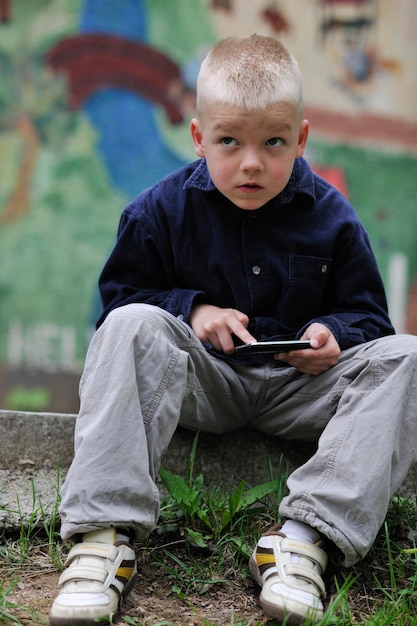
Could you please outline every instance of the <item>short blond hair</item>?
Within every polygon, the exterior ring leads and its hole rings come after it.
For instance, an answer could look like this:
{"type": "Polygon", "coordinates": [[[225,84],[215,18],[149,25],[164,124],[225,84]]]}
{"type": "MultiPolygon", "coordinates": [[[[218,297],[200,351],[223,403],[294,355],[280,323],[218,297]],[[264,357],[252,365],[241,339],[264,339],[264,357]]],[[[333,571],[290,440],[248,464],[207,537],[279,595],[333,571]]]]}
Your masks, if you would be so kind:
{"type": "Polygon", "coordinates": [[[244,110],[265,110],[276,104],[289,104],[294,106],[301,117],[303,107],[301,75],[297,61],[287,48],[279,40],[254,34],[250,36],[234,36],[221,40],[211,48],[202,63],[197,82],[197,114],[202,115],[205,104],[215,103],[234,106],[244,110]]]}

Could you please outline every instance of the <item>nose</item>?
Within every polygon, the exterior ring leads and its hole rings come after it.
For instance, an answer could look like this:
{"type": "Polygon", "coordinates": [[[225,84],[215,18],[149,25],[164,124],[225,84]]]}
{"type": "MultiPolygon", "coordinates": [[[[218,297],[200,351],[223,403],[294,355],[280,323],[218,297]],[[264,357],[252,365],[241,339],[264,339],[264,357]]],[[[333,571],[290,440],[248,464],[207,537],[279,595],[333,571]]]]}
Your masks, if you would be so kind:
{"type": "Polygon", "coordinates": [[[263,162],[258,150],[248,147],[243,153],[240,167],[242,171],[251,172],[255,171],[259,171],[263,169],[263,162]]]}

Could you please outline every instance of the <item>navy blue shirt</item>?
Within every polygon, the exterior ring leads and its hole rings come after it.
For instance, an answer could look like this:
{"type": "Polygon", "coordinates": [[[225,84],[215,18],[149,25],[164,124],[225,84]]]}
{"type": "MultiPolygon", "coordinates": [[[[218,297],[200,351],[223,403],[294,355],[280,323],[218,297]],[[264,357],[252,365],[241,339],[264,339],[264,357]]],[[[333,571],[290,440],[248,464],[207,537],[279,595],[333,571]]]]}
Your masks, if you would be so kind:
{"type": "Polygon", "coordinates": [[[395,333],[388,316],[384,289],[367,234],[350,204],[336,189],[314,173],[304,158],[296,159],[290,180],[283,191],[261,208],[251,211],[240,209],[220,193],[212,183],[204,158],[178,170],[138,196],[127,206],[121,217],[116,244],[102,272],[99,282],[104,311],[97,323],[98,327],[113,308],[136,302],[159,306],[188,323],[191,309],[197,302],[235,308],[250,316],[249,332],[258,339],[300,337],[307,326],[314,322],[325,324],[332,332],[342,349],[386,335],[395,333]]]}

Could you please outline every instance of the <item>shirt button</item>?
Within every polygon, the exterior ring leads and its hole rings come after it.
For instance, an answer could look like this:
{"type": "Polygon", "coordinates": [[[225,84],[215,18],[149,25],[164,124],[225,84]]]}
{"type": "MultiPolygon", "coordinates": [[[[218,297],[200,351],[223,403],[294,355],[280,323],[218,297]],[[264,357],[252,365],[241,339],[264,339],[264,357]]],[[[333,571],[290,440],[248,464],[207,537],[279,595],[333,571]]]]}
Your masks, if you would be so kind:
{"type": "Polygon", "coordinates": [[[321,268],[321,272],[324,273],[326,272],[328,268],[327,264],[323,264],[321,268]]]}
{"type": "Polygon", "coordinates": [[[261,273],[261,268],[257,265],[256,265],[252,267],[252,270],[253,274],[258,275],[261,273]]]}

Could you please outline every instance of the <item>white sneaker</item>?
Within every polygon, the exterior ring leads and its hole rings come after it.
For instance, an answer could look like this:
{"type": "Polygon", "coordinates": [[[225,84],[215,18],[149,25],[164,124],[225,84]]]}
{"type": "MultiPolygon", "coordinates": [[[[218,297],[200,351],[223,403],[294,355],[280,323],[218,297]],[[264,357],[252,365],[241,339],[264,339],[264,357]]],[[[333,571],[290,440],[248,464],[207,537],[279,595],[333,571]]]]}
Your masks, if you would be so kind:
{"type": "Polygon", "coordinates": [[[60,577],[59,582],[60,590],[52,606],[49,616],[50,623],[54,626],[96,626],[98,617],[101,624],[109,623],[111,616],[117,613],[122,598],[130,591],[137,574],[135,552],[129,544],[124,542],[117,542],[115,528],[102,529],[84,534],[82,543],[77,544],[70,550],[65,564],[66,568],[60,577]]]}
{"type": "Polygon", "coordinates": [[[306,621],[317,622],[323,617],[323,606],[322,601],[326,594],[324,583],[321,577],[327,565],[327,555],[320,547],[324,541],[315,544],[304,541],[288,538],[278,531],[279,527],[274,527],[262,536],[254,551],[249,564],[250,570],[258,584],[262,586],[260,597],[260,603],[265,612],[269,616],[282,621],[286,618],[285,625],[290,626],[298,626],[306,621]]]}

